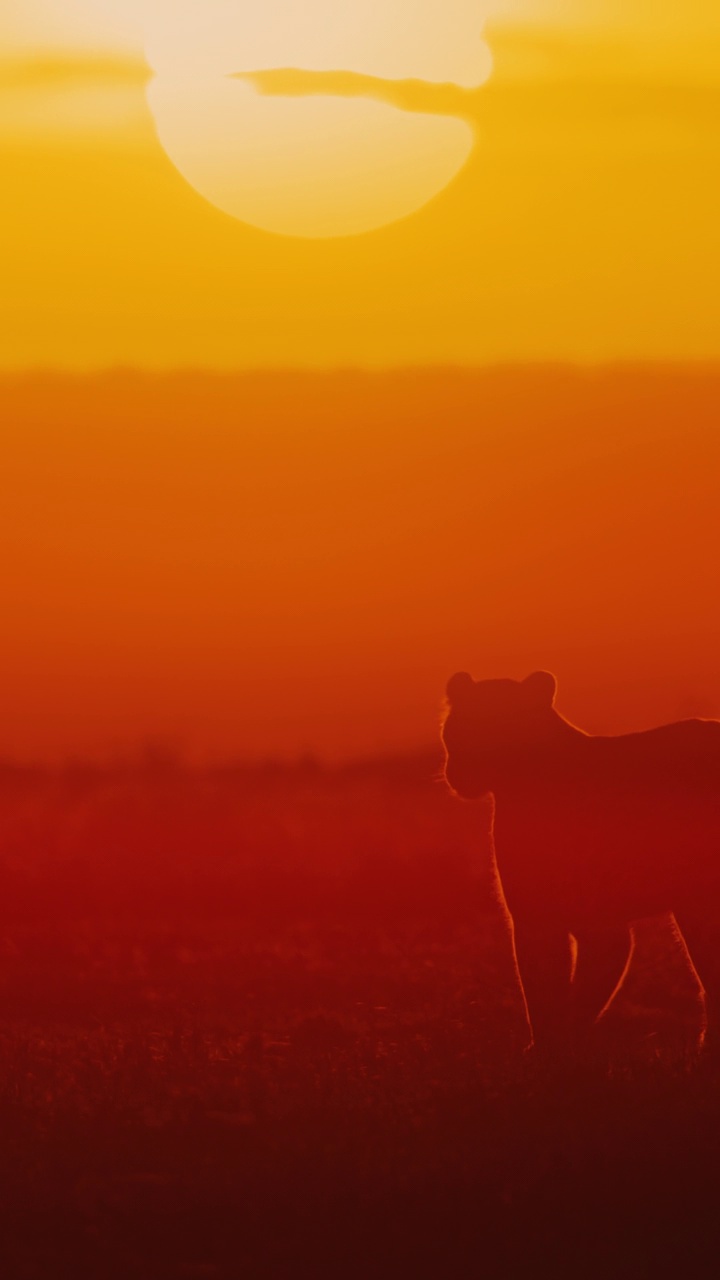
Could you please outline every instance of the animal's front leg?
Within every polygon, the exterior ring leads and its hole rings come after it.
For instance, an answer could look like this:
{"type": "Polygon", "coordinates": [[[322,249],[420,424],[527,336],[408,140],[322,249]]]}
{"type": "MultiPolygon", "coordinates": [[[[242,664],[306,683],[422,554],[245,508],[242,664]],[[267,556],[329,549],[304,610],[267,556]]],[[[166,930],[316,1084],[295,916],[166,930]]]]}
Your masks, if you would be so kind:
{"type": "Polygon", "coordinates": [[[564,1052],[568,1046],[572,1031],[571,982],[573,967],[573,952],[569,932],[557,923],[525,918],[521,915],[513,914],[513,927],[515,955],[531,1032],[531,1044],[541,1050],[564,1052]]]}

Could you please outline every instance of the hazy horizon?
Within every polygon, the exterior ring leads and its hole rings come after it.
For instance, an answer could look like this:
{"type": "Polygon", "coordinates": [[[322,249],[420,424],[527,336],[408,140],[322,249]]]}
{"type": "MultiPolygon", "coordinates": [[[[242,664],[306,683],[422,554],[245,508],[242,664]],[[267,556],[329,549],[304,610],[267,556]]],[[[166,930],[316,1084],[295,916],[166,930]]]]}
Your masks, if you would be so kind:
{"type": "Polygon", "coordinates": [[[135,374],[2,376],[7,501],[0,522],[6,551],[6,620],[0,643],[5,682],[0,755],[23,759],[133,754],[145,741],[166,744],[191,759],[317,756],[328,761],[425,749],[434,741],[446,679],[457,669],[519,678],[543,666],[559,677],[558,708],[591,731],[620,732],[690,715],[720,715],[717,602],[706,564],[720,533],[715,481],[720,463],[720,368],[515,369],[427,370],[377,373],[135,374]]]}

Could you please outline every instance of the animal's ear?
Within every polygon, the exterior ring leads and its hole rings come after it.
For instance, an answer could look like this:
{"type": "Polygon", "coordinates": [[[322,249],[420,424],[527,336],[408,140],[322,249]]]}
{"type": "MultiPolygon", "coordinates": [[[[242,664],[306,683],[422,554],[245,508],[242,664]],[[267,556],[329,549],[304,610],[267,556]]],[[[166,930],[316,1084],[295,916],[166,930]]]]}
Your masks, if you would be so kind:
{"type": "Polygon", "coordinates": [[[466,700],[471,691],[474,687],[474,682],[471,676],[466,672],[460,672],[452,676],[447,685],[446,692],[447,700],[450,706],[454,706],[466,700]]]}
{"type": "Polygon", "coordinates": [[[522,684],[523,689],[534,706],[541,708],[552,708],[557,690],[557,682],[555,676],[548,672],[539,671],[528,676],[522,684]]]}

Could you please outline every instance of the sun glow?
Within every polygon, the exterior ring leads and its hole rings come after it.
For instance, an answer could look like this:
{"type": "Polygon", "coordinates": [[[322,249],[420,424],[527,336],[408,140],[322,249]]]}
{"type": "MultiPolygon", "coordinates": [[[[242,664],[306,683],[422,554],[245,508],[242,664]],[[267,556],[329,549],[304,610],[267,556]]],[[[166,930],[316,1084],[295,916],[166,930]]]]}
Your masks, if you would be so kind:
{"type": "Polygon", "coordinates": [[[393,83],[408,80],[476,89],[490,74],[489,52],[481,39],[484,15],[476,0],[393,0],[305,0],[301,11],[293,0],[268,0],[262,5],[214,0],[210,5],[187,2],[155,10],[147,24],[146,54],[156,76],[147,95],[161,142],[169,157],[192,186],[220,209],[255,226],[281,234],[320,238],[362,233],[409,215],[445,188],[463,166],[473,149],[474,131],[466,121],[430,112],[411,111],[383,98],[393,83]],[[288,67],[318,76],[302,97],[264,92],[238,76],[280,71],[288,67]],[[360,77],[348,94],[326,91],[322,74],[360,77]]]}
{"type": "Polygon", "coordinates": [[[353,97],[264,97],[253,87],[228,78],[188,81],[159,77],[149,87],[148,98],[163,147],[188,182],[218,208],[257,227],[280,234],[320,238],[365,232],[405,216],[423,205],[447,184],[466,162],[473,146],[473,129],[462,121],[400,110],[383,102],[353,97]]]}

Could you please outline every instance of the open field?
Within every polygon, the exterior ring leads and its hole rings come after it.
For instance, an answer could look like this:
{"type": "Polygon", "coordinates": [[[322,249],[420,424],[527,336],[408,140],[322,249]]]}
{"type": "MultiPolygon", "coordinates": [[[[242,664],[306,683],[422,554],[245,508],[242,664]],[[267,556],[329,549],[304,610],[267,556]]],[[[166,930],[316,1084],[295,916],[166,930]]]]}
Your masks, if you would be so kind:
{"type": "Polygon", "coordinates": [[[541,1066],[523,1056],[524,1024],[504,921],[494,901],[483,810],[454,802],[432,779],[438,761],[387,762],[328,773],[313,765],[191,774],[160,758],[122,769],[55,773],[5,771],[2,787],[2,936],[0,1062],[3,1275],[19,1280],[215,1277],[468,1276],[712,1276],[720,1227],[720,1073],[692,1057],[701,1012],[692,979],[662,923],[647,926],[639,939],[637,964],[590,1061],[541,1066]]]}

